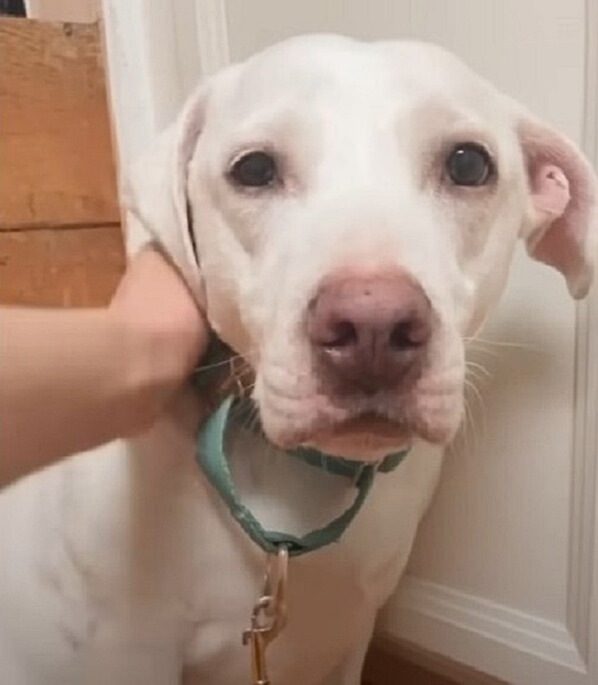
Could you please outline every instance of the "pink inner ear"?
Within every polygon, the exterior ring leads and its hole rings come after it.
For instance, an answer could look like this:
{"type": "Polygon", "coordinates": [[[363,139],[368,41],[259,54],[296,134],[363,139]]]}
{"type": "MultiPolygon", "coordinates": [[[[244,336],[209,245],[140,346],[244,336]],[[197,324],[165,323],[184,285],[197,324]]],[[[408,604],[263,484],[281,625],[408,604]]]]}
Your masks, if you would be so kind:
{"type": "Polygon", "coordinates": [[[589,163],[570,140],[528,116],[523,116],[518,126],[518,132],[526,162],[532,210],[532,221],[525,232],[528,250],[533,257],[558,269],[566,278],[570,292],[576,297],[582,297],[588,290],[591,280],[594,255],[590,246],[596,238],[594,221],[596,214],[598,194],[595,174],[589,163]]]}
{"type": "Polygon", "coordinates": [[[560,270],[567,275],[574,271],[579,260],[579,238],[575,234],[575,225],[569,222],[565,214],[571,198],[569,181],[560,167],[544,162],[535,169],[531,179],[532,201],[535,213],[535,230],[529,240],[529,246],[535,258],[560,270]]]}
{"type": "Polygon", "coordinates": [[[559,167],[549,164],[543,164],[536,170],[532,179],[532,200],[536,215],[536,227],[545,228],[556,219],[563,215],[571,199],[568,179],[559,167]]]}

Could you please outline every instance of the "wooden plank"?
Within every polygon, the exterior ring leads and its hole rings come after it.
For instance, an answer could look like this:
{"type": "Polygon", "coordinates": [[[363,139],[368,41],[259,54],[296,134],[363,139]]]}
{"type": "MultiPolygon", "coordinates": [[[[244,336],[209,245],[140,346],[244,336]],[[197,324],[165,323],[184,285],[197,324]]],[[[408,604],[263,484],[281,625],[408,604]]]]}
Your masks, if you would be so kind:
{"type": "Polygon", "coordinates": [[[124,269],[125,259],[121,232],[117,226],[72,230],[37,230],[0,232],[0,304],[65,307],[74,306],[96,306],[108,303],[124,269]]]}
{"type": "Polygon", "coordinates": [[[0,229],[28,226],[119,222],[119,214],[99,32],[98,25],[52,24],[16,18],[1,18],[0,23],[0,111],[3,152],[0,156],[0,229]]]}

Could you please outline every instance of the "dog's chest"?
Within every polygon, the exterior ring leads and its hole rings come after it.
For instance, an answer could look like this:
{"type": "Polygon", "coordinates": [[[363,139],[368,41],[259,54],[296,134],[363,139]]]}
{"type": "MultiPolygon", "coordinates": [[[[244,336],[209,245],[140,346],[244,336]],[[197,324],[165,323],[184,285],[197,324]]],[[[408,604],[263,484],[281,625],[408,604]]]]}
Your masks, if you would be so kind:
{"type": "MultiPolygon", "coordinates": [[[[186,684],[208,682],[225,685],[246,681],[249,675],[250,652],[241,642],[242,631],[249,627],[252,607],[262,586],[266,558],[232,518],[224,504],[197,471],[190,454],[179,453],[172,469],[160,469],[162,478],[152,476],[136,494],[138,518],[123,525],[122,511],[107,528],[87,528],[85,544],[79,547],[79,555],[91,561],[96,571],[92,584],[92,605],[101,607],[95,636],[89,645],[93,670],[103,669],[92,654],[118,650],[126,656],[145,652],[150,645],[161,654],[162,664],[170,660],[182,670],[186,684]],[[99,549],[97,540],[111,540],[113,544],[99,549]]],[[[288,625],[268,652],[273,680],[290,685],[318,683],[368,637],[377,610],[395,584],[409,550],[416,520],[412,519],[397,527],[380,503],[390,502],[391,480],[379,482],[353,526],[338,544],[290,561],[288,593],[288,625]]],[[[273,499],[269,513],[257,506],[254,511],[281,522],[281,527],[314,525],[326,487],[309,497],[315,483],[299,479],[295,468],[285,475],[279,465],[276,478],[256,478],[255,467],[239,474],[247,495],[251,484],[293,482],[286,477],[295,476],[296,503],[307,511],[294,517],[292,507],[284,507],[284,499],[273,499]]],[[[147,443],[133,458],[137,466],[156,468],[156,455],[146,451],[147,443]]],[[[257,505],[257,489],[248,499],[257,505]]],[[[333,505],[323,510],[326,517],[333,505]]]]}
{"type": "MultiPolygon", "coordinates": [[[[438,462],[421,463],[415,453],[400,471],[379,476],[368,500],[355,521],[339,542],[319,551],[291,559],[289,570],[288,601],[288,625],[269,651],[269,661],[274,681],[294,684],[319,683],[367,643],[377,611],[393,589],[406,562],[424,503],[435,482],[438,462]]],[[[194,547],[195,571],[189,580],[190,596],[194,608],[184,652],[186,682],[192,684],[209,681],[232,685],[246,679],[249,666],[249,650],[241,644],[242,631],[249,627],[251,609],[261,587],[265,564],[265,554],[255,546],[232,518],[227,508],[204,479],[196,481],[203,509],[193,520],[203,520],[196,532],[199,537],[194,547]]],[[[230,463],[235,483],[243,500],[268,528],[301,534],[324,524],[345,509],[355,496],[355,486],[294,460],[286,455],[258,454],[259,446],[244,441],[245,451],[230,463]]]]}
{"type": "MultiPolygon", "coordinates": [[[[66,469],[59,497],[62,504],[47,525],[61,533],[49,553],[35,563],[45,567],[38,580],[32,579],[28,594],[21,596],[17,573],[14,587],[4,589],[16,596],[22,617],[30,615],[40,635],[53,633],[55,611],[39,615],[39,598],[53,591],[41,579],[50,573],[64,589],[52,601],[58,601],[77,646],[74,652],[66,641],[60,652],[60,683],[81,681],[80,672],[88,683],[171,685],[183,674],[185,683],[237,684],[248,680],[249,650],[241,644],[242,631],[249,627],[251,609],[262,584],[266,555],[245,535],[194,463],[195,433],[170,419],[133,444],[118,443],[102,448],[101,453],[82,457],[66,469]]],[[[414,451],[395,473],[379,476],[362,510],[338,544],[290,561],[288,594],[289,618],[287,627],[269,650],[273,682],[318,684],[368,641],[376,611],[392,590],[406,562],[419,519],[436,481],[440,459],[414,451]]],[[[250,455],[232,466],[243,499],[264,522],[291,532],[304,532],[345,508],[352,489],[330,487],[315,470],[299,471],[297,464],[254,461],[250,455]]],[[[31,543],[21,556],[40,557],[32,530],[31,543]]],[[[23,625],[24,634],[33,634],[33,626],[23,625]]],[[[47,672],[48,665],[40,662],[40,672],[47,672]]],[[[24,573],[28,559],[21,559],[24,573]]]]}
{"type": "MultiPolygon", "coordinates": [[[[389,500],[386,494],[392,491],[390,480],[378,484],[355,524],[338,543],[320,551],[290,560],[288,592],[288,625],[269,651],[269,661],[274,681],[289,683],[318,683],[334,665],[342,662],[350,652],[364,641],[363,633],[370,631],[376,610],[395,584],[411,543],[415,521],[405,521],[408,539],[404,541],[381,504],[389,500]]],[[[235,521],[219,497],[199,474],[195,474],[193,503],[201,508],[187,518],[196,522],[188,531],[195,538],[181,558],[180,568],[186,567],[184,662],[187,683],[212,682],[237,683],[247,679],[250,653],[241,643],[242,631],[249,627],[251,610],[261,588],[266,558],[235,521]]],[[[268,528],[301,534],[324,524],[346,508],[355,495],[355,487],[306,465],[269,455],[259,455],[246,443],[246,451],[230,465],[235,483],[244,502],[268,528]]]]}
{"type": "MultiPolygon", "coordinates": [[[[372,500],[372,507],[366,506],[358,523],[336,544],[325,549],[290,561],[288,592],[288,624],[270,648],[268,660],[273,681],[294,684],[320,683],[368,640],[376,612],[394,586],[405,563],[415,526],[405,523],[405,530],[409,529],[405,540],[372,500]]],[[[261,587],[266,556],[250,542],[211,491],[205,493],[210,502],[210,513],[205,520],[211,530],[204,539],[211,549],[198,563],[198,571],[191,594],[195,607],[184,655],[186,683],[216,682],[228,685],[247,680],[250,660],[249,650],[241,644],[242,631],[249,627],[251,609],[261,587]]]]}

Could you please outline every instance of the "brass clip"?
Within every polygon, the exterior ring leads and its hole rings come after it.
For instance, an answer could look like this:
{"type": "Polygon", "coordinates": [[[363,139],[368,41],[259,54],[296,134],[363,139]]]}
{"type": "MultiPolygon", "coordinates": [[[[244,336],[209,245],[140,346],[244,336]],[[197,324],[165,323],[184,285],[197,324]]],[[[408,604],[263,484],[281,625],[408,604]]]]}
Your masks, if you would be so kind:
{"type": "Polygon", "coordinates": [[[278,635],[285,626],[287,616],[286,593],[288,570],[288,549],[282,544],[278,550],[277,555],[269,555],[262,592],[252,611],[250,628],[243,632],[243,644],[250,644],[251,654],[252,685],[270,685],[266,662],[266,650],[269,645],[278,635]]]}

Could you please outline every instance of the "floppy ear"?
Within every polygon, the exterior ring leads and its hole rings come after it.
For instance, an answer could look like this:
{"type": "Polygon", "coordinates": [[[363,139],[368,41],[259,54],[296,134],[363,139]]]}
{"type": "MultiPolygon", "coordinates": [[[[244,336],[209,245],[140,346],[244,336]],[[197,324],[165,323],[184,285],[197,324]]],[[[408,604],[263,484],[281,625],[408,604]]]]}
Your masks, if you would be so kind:
{"type": "Polygon", "coordinates": [[[187,171],[203,124],[206,89],[205,85],[191,95],[174,123],[160,135],[154,145],[133,164],[124,180],[122,198],[126,224],[125,237],[127,252],[129,256],[151,243],[157,245],[179,270],[199,305],[203,307],[205,301],[198,257],[195,250],[187,197],[187,171]]]}
{"type": "Polygon", "coordinates": [[[570,140],[525,113],[520,120],[518,131],[527,170],[532,209],[532,221],[523,231],[529,254],[536,259],[558,269],[566,278],[569,291],[574,298],[581,298],[586,295],[591,284],[598,246],[598,180],[588,161],[570,140]]]}

